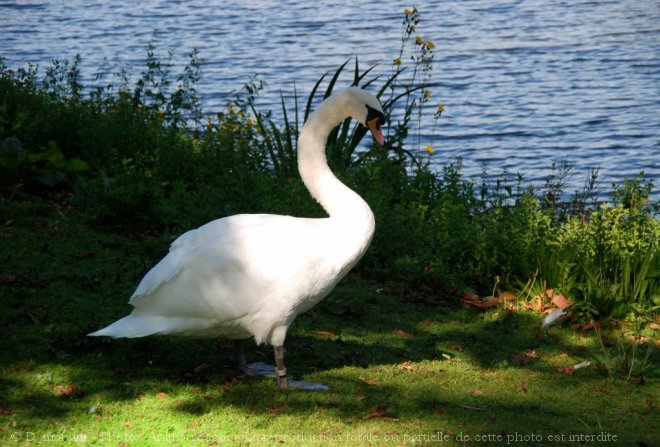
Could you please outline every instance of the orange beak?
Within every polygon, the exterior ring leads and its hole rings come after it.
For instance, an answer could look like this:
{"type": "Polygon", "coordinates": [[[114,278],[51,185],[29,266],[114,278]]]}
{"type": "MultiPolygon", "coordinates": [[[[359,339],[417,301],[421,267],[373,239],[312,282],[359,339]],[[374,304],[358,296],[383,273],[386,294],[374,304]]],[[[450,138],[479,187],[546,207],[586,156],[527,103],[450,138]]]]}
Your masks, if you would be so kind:
{"type": "Polygon", "coordinates": [[[367,122],[367,126],[371,132],[374,139],[381,147],[385,143],[383,134],[381,129],[380,120],[378,117],[367,122]]]}

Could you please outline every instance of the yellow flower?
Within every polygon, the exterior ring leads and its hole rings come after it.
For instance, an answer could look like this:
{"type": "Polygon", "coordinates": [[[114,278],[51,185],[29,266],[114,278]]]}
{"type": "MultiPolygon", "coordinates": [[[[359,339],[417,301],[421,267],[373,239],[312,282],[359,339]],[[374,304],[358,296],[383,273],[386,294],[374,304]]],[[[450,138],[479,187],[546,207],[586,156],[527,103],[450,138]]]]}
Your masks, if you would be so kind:
{"type": "Polygon", "coordinates": [[[428,90],[427,89],[424,93],[424,98],[430,98],[431,96],[431,92],[428,90]]]}
{"type": "Polygon", "coordinates": [[[416,44],[419,45],[423,44],[424,42],[421,36],[417,36],[416,39],[416,44]]]}
{"type": "Polygon", "coordinates": [[[402,63],[400,58],[396,58],[393,62],[394,65],[398,66],[402,65],[400,64],[402,63]]]}
{"type": "Polygon", "coordinates": [[[445,112],[445,109],[442,103],[438,103],[437,108],[438,108],[438,112],[442,113],[445,112]]]}
{"type": "Polygon", "coordinates": [[[404,11],[404,13],[408,16],[413,14],[413,11],[407,8],[405,8],[404,11]]]}
{"type": "Polygon", "coordinates": [[[435,151],[432,146],[433,145],[429,144],[426,147],[426,149],[427,153],[432,154],[436,153],[435,152],[435,151]]]}
{"type": "Polygon", "coordinates": [[[428,50],[432,50],[435,49],[435,46],[433,42],[431,41],[427,41],[426,44],[428,50]]]}

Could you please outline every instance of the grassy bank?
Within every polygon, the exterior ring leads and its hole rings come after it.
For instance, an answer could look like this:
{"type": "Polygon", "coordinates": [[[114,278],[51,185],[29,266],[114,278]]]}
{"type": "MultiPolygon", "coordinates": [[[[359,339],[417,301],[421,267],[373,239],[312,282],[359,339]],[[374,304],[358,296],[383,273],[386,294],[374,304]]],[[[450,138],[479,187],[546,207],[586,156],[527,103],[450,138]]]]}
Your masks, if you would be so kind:
{"type": "MultiPolygon", "coordinates": [[[[167,251],[166,241],[143,228],[115,227],[112,232],[90,223],[89,216],[59,197],[50,200],[34,198],[2,204],[3,270],[0,285],[2,304],[0,435],[3,445],[33,445],[39,442],[54,442],[58,445],[272,445],[280,440],[283,445],[414,445],[459,445],[554,445],[574,445],[574,440],[616,435],[616,445],[656,445],[660,440],[651,427],[657,424],[657,349],[649,358],[637,357],[647,365],[645,373],[630,380],[609,373],[603,364],[603,352],[595,332],[572,329],[569,321],[550,328],[548,333],[539,330],[542,315],[530,310],[499,307],[485,311],[450,304],[440,298],[412,297],[400,283],[374,281],[352,274],[328,299],[295,322],[287,342],[292,376],[328,383],[333,389],[328,394],[277,390],[273,380],[247,377],[234,370],[231,346],[215,341],[159,338],[131,341],[109,341],[86,338],[85,334],[129,312],[126,298],[145,271],[167,251]],[[591,361],[589,368],[571,369],[582,361],[591,361]]],[[[249,347],[249,361],[271,361],[270,347],[249,347]]],[[[612,354],[617,352],[616,340],[609,340],[606,349],[612,354]]]]}

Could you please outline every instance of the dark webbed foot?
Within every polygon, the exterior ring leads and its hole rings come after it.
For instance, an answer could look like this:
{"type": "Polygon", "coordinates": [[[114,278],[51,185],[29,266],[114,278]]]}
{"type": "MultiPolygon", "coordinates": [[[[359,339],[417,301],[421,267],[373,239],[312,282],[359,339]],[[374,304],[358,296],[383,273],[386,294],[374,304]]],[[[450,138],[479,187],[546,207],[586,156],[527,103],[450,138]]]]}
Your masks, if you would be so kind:
{"type": "Polygon", "coordinates": [[[235,355],[238,369],[251,376],[256,376],[273,377],[277,379],[278,386],[282,388],[298,389],[310,391],[328,391],[330,388],[326,385],[303,381],[294,381],[288,379],[286,367],[284,361],[284,350],[283,346],[278,346],[274,348],[276,366],[271,365],[260,362],[246,364],[243,349],[243,341],[235,341],[235,355]]]}

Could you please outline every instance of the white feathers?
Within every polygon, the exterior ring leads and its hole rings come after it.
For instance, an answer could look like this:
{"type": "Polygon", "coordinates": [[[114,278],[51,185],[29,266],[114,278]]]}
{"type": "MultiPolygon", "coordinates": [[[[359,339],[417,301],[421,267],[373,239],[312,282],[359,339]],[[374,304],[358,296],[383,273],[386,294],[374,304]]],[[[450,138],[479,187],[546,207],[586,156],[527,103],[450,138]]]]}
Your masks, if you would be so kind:
{"type": "Polygon", "coordinates": [[[359,89],[351,88],[334,95],[322,103],[303,127],[298,144],[300,174],[314,198],[321,203],[329,214],[328,218],[315,219],[263,214],[232,216],[216,220],[184,234],[172,243],[169,253],[143,278],[129,301],[135,307],[132,313],[90,336],[135,337],[166,334],[197,337],[222,337],[240,339],[253,336],[258,343],[268,342],[276,346],[282,345],[288,328],[296,315],[310,308],[323,298],[360,258],[370,242],[374,229],[373,214],[366,203],[332,174],[325,161],[325,142],[330,131],[349,115],[365,123],[368,106],[381,109],[375,97],[359,89]]]}
{"type": "Polygon", "coordinates": [[[578,370],[584,368],[585,368],[591,365],[591,362],[589,361],[583,361],[573,366],[573,370],[578,370]]]}
{"type": "Polygon", "coordinates": [[[552,324],[560,317],[566,313],[564,309],[556,309],[556,310],[547,315],[544,319],[541,325],[541,329],[545,329],[546,328],[552,324]]]}

